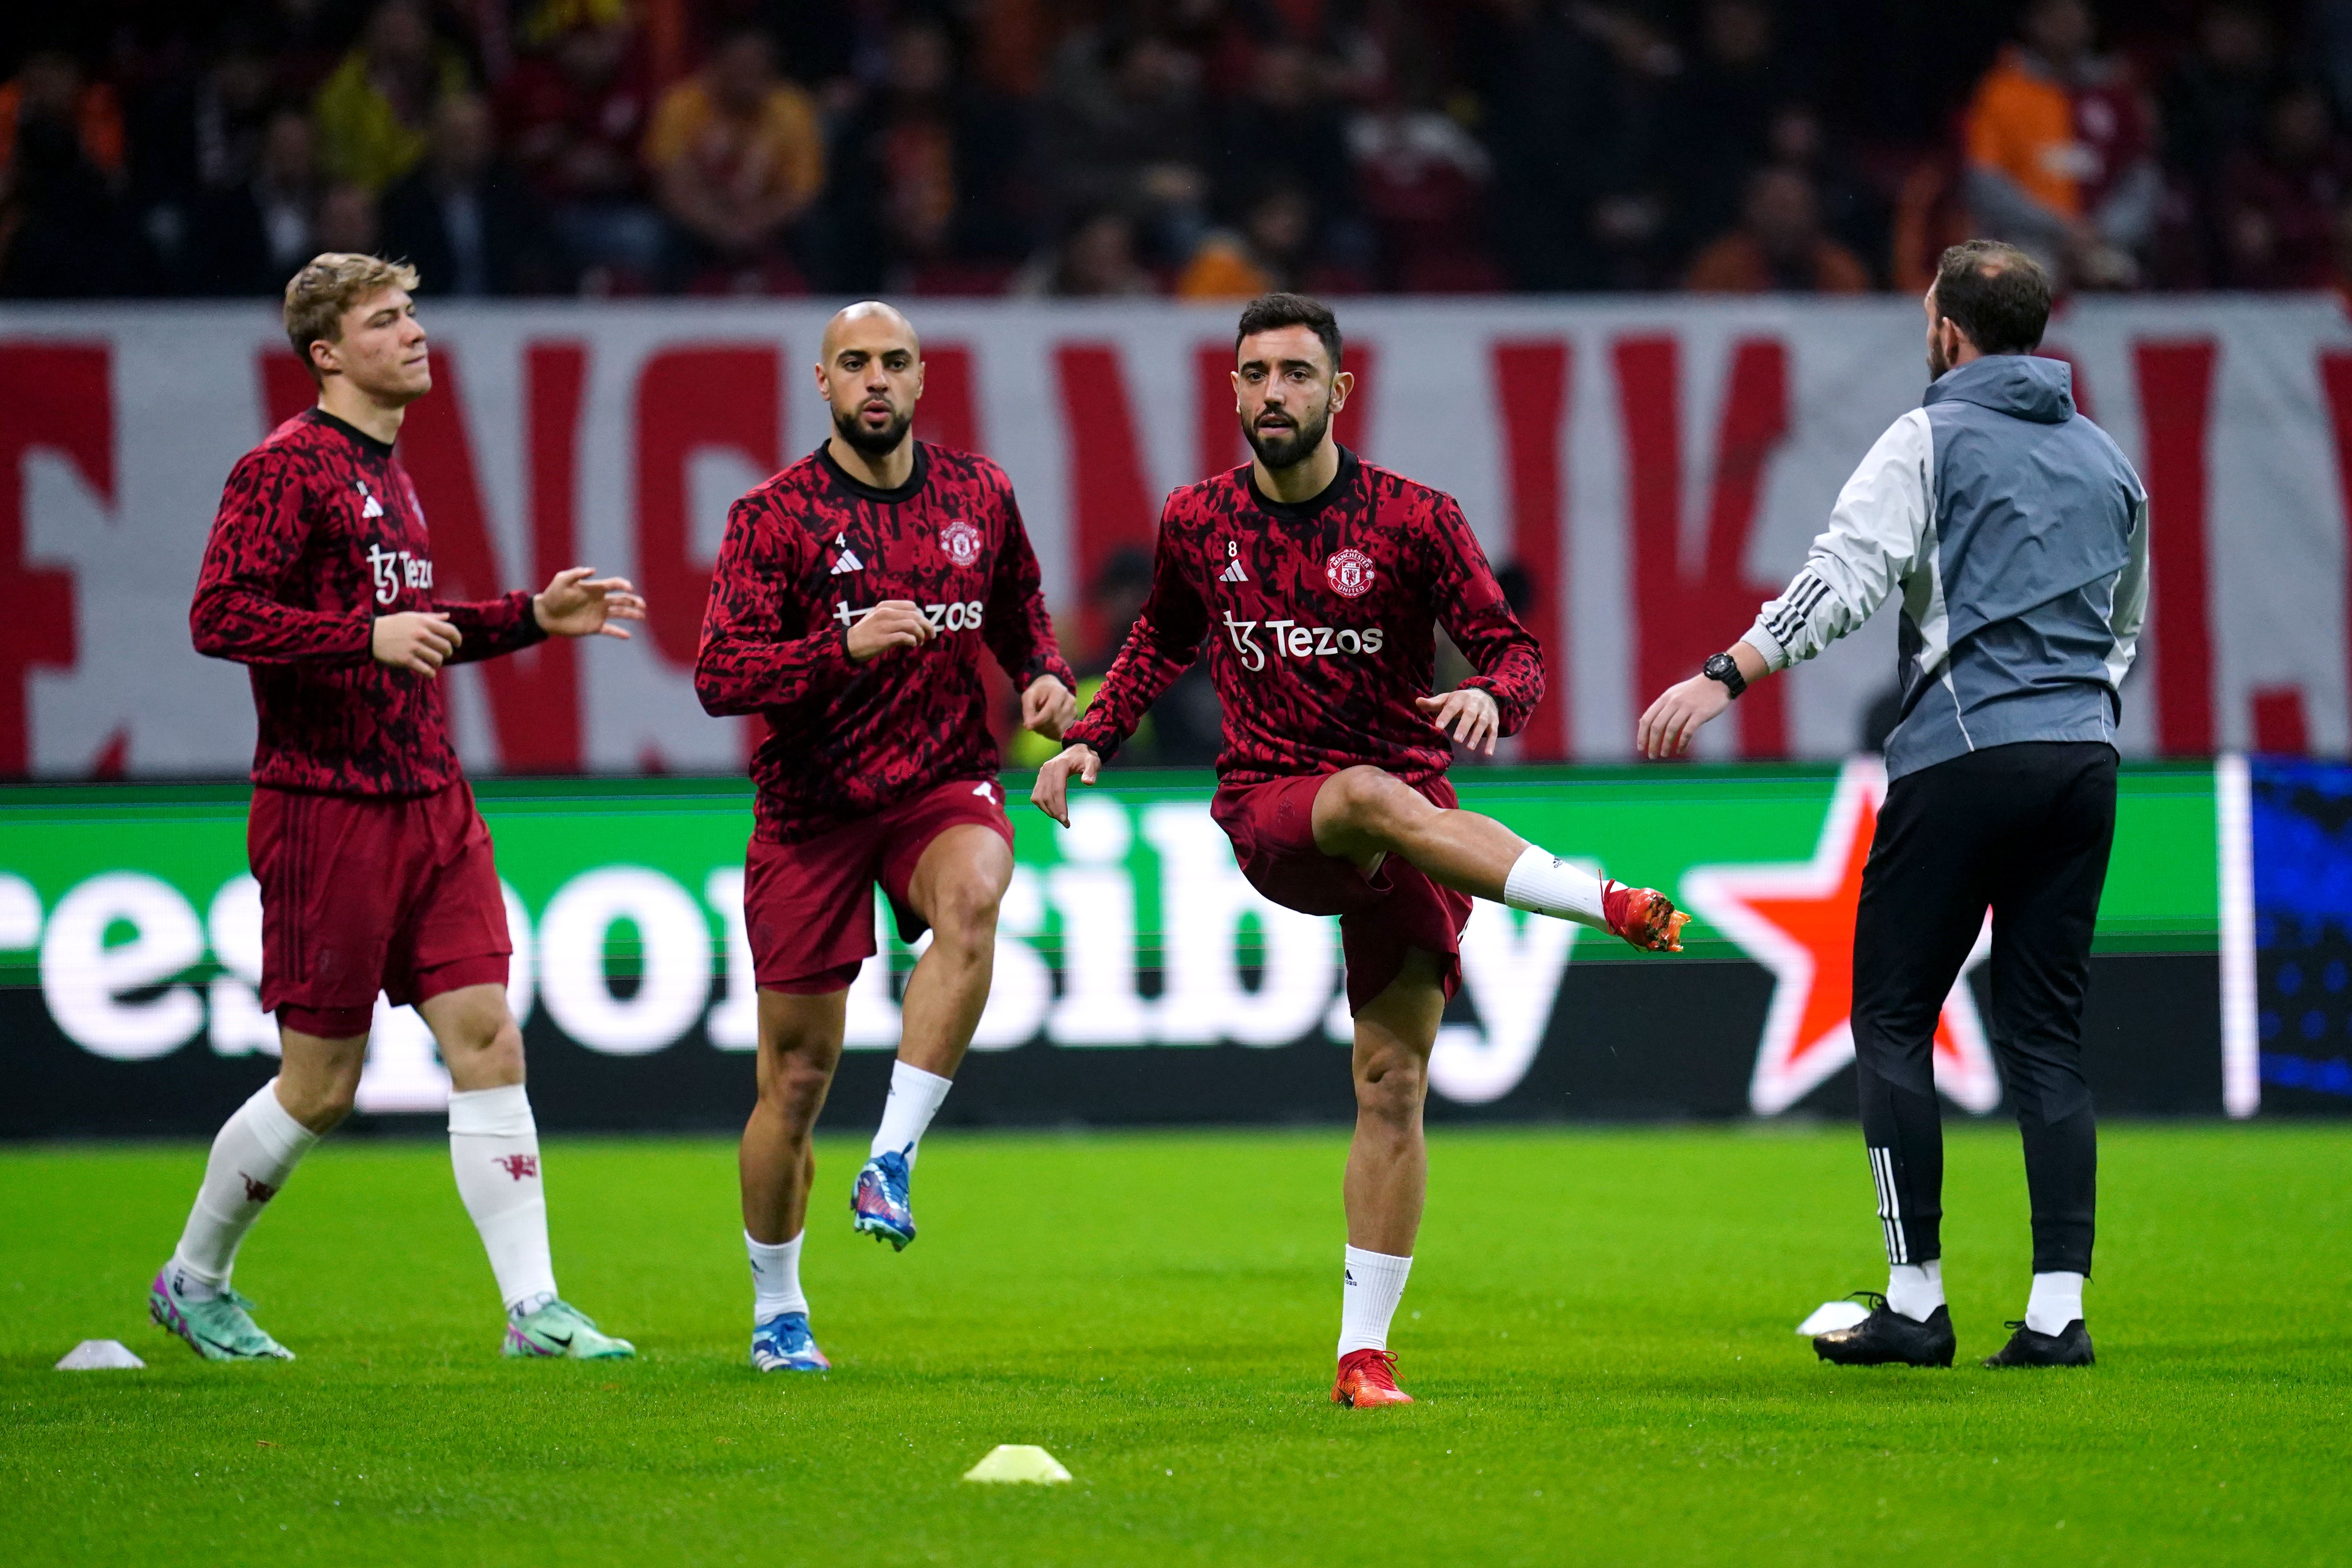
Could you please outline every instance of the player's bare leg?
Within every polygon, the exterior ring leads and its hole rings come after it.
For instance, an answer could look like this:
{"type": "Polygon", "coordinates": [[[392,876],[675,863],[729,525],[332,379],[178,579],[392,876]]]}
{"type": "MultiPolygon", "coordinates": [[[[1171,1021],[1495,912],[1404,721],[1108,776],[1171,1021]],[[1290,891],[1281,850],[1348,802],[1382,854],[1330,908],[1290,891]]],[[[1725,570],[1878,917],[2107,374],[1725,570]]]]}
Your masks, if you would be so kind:
{"type": "Polygon", "coordinates": [[[990,827],[967,823],[943,830],[926,847],[908,882],[908,900],[931,930],[931,939],[908,979],[902,1008],[902,1039],[883,1117],[852,1194],[855,1227],[903,1249],[915,1237],[908,1189],[921,1136],[942,1102],[984,1009],[991,983],[998,909],[1013,868],[1009,846],[990,827]]]}
{"type": "Polygon", "coordinates": [[[745,1230],[754,1242],[772,1246],[796,1239],[802,1234],[814,1170],[813,1129],[826,1098],[843,1047],[847,993],[845,988],[817,994],[790,994],[763,988],[758,992],[757,1100],[745,1129],[738,1159],[745,1230]]]}
{"type": "Polygon", "coordinates": [[[799,1265],[814,1163],[812,1137],[839,1060],[845,1025],[846,988],[807,995],[761,988],[758,993],[757,1099],[738,1152],[741,1205],[755,1294],[751,1363],[761,1371],[825,1371],[830,1366],[809,1331],[807,1301],[799,1282],[799,1265]]]}
{"type": "Polygon", "coordinates": [[[1428,1064],[1445,1002],[1434,957],[1413,949],[1398,977],[1355,1016],[1352,1068],[1358,1114],[1343,1184],[1349,1237],[1343,1275],[1343,1309],[1334,1401],[1358,1407],[1412,1401],[1395,1386],[1385,1338],[1405,1285],[1424,1202],[1427,1163],[1423,1121],[1428,1064]]]}
{"type": "Polygon", "coordinates": [[[1357,765],[1333,773],[1316,793],[1312,824],[1317,847],[1371,871],[1388,853],[1398,855],[1442,885],[1473,896],[1583,923],[1621,937],[1635,947],[1654,951],[1680,951],[1679,932],[1687,921],[1663,893],[1599,880],[1529,844],[1496,820],[1471,811],[1439,807],[1399,777],[1375,766],[1357,765]]]}

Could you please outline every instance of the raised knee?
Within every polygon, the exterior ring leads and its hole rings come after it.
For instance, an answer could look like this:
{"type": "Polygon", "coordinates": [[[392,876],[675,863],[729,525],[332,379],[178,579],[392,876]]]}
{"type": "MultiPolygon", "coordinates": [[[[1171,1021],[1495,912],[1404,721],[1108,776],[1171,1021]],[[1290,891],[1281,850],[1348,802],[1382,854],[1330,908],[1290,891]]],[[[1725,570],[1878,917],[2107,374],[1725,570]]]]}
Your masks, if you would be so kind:
{"type": "Polygon", "coordinates": [[[1408,821],[1412,806],[1426,803],[1400,779],[1383,770],[1369,766],[1358,766],[1340,771],[1323,788],[1338,793],[1337,807],[1344,824],[1355,829],[1384,836],[1391,834],[1408,821]]]}
{"type": "Polygon", "coordinates": [[[992,880],[965,877],[947,884],[935,898],[930,921],[935,941],[974,952],[993,946],[1001,893],[992,880]]]}

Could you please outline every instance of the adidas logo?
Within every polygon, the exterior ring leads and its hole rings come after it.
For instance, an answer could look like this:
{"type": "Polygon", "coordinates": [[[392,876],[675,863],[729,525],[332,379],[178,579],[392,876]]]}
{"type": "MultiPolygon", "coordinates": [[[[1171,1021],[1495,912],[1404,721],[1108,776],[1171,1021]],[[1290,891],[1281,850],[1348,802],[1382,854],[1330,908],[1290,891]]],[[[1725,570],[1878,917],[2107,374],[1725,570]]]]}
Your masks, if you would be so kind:
{"type": "Polygon", "coordinates": [[[841,575],[863,570],[863,563],[847,545],[845,532],[836,534],[835,545],[840,553],[831,570],[831,575],[841,575]]]}
{"type": "Polygon", "coordinates": [[[1244,583],[1250,580],[1237,558],[1230,562],[1226,569],[1219,574],[1218,581],[1225,583],[1244,583]]]}
{"type": "Polygon", "coordinates": [[[361,514],[363,519],[378,518],[384,515],[383,509],[369,489],[364,480],[358,480],[355,487],[364,499],[361,514]]]}

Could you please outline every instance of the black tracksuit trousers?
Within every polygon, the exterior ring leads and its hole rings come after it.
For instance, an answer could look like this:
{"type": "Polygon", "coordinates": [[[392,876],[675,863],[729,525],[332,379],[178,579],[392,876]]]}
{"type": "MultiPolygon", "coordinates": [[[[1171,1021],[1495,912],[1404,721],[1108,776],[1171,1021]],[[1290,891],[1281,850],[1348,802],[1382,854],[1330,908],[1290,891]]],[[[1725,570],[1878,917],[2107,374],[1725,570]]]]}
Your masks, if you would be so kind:
{"type": "Polygon", "coordinates": [[[1863,1121],[1891,1264],[1920,1265],[1939,1257],[1943,1156],[1940,1110],[1932,1074],[1932,1038],[1942,1005],[1979,935],[1989,907],[1992,913],[1990,1041],[2021,1131],[2032,1210],[2034,1272],[2091,1272],[2097,1153],[2093,1108],[2081,1067],[2081,1025],[2094,926],[2116,825],[2117,753],[2105,742],[2031,742],[1996,746],[1916,771],[1890,784],[1864,873],[1856,920],[1852,1018],[1863,1121]]]}

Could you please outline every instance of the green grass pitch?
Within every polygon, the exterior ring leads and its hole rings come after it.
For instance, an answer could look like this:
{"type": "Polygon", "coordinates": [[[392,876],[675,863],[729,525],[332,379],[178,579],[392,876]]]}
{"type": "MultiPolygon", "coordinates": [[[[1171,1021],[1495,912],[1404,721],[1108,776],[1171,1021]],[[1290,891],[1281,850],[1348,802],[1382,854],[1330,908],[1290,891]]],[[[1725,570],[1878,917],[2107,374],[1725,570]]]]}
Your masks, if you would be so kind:
{"type": "Polygon", "coordinates": [[[921,1563],[2343,1563],[2352,1558],[2352,1132],[2322,1126],[2109,1128],[2092,1322],[2102,1363],[2084,1373],[1980,1371],[2027,1289],[2023,1185],[2013,1131],[1955,1130],[1948,1204],[1948,1275],[1964,1363],[1952,1372],[1829,1369],[1790,1330],[1821,1300],[1884,1280],[1866,1169],[1851,1129],[1440,1131],[1433,1140],[1431,1205],[1394,1343],[1415,1407],[1354,1414],[1328,1405],[1344,1138],[1336,1132],[935,1137],[916,1184],[922,1238],[902,1257],[851,1234],[845,1208],[857,1150],[826,1144],[804,1272],[832,1375],[758,1377],[745,1364],[749,1301],[729,1142],[552,1142],[547,1152],[558,1267],[566,1295],[641,1348],[635,1363],[513,1363],[498,1358],[498,1303],[436,1142],[330,1142],[308,1162],[248,1244],[237,1281],[301,1359],[287,1366],[207,1366],[143,1321],[143,1287],[174,1238],[203,1157],[201,1148],[15,1148],[0,1157],[0,1553],[11,1562],[921,1563]],[[957,1478],[997,1442],[1044,1443],[1076,1475],[1066,1487],[979,1488],[957,1478]],[[55,1373],[49,1363],[82,1337],[120,1337],[150,1360],[145,1373],[55,1373]]]}

